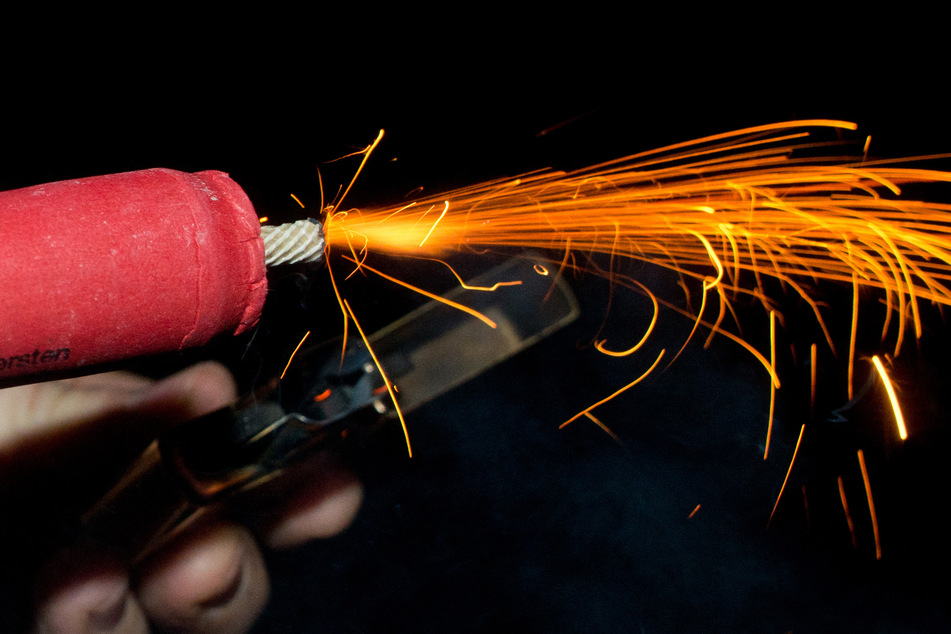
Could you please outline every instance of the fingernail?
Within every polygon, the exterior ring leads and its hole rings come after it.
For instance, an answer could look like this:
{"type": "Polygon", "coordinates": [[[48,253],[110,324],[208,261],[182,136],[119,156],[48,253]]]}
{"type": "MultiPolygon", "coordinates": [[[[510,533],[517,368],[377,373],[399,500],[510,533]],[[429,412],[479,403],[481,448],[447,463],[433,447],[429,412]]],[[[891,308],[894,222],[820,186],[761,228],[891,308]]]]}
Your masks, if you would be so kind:
{"type": "Polygon", "coordinates": [[[91,630],[97,632],[112,632],[119,624],[127,612],[129,601],[129,595],[127,586],[117,587],[112,596],[104,597],[100,604],[90,610],[88,619],[91,630]]]}

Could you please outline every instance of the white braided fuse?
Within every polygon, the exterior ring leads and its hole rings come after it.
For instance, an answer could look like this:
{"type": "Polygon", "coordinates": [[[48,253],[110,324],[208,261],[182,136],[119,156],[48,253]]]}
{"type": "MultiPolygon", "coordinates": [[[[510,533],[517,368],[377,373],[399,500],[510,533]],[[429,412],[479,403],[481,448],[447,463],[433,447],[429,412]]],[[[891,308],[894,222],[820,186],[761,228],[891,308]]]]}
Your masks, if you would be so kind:
{"type": "Polygon", "coordinates": [[[306,219],[275,226],[271,225],[265,225],[261,227],[261,234],[264,242],[265,262],[268,267],[283,264],[305,262],[318,262],[323,258],[325,243],[321,223],[311,219],[306,219]]]}

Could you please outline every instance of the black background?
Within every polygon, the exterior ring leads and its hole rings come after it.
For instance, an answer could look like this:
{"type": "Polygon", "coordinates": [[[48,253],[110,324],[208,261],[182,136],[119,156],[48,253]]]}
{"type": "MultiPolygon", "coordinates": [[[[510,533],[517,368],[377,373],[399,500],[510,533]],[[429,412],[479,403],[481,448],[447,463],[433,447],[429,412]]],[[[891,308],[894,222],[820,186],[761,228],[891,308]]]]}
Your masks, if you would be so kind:
{"type": "MultiPolygon", "coordinates": [[[[764,529],[806,411],[803,375],[788,359],[770,462],[761,459],[769,386],[751,358],[723,340],[704,352],[696,341],[676,365],[600,412],[624,446],[588,423],[557,430],[560,421],[644,371],[650,355],[615,363],[585,348],[601,324],[609,290],[601,279],[575,281],[584,314],[578,324],[415,413],[410,423],[417,458],[406,459],[399,435],[383,439],[355,461],[367,481],[366,506],[345,535],[289,553],[270,554],[274,597],[256,632],[507,631],[929,631],[948,627],[944,593],[926,578],[949,562],[940,517],[947,502],[944,336],[936,314],[920,352],[908,345],[898,369],[916,438],[896,447],[878,401],[839,427],[817,422],[810,430],[784,504],[769,531],[764,529]],[[854,453],[861,446],[868,456],[883,534],[884,560],[876,563],[854,453]],[[835,475],[847,477],[860,545],[853,551],[838,504],[835,475]],[[814,491],[807,525],[800,487],[814,491]]],[[[235,27],[228,16],[151,16],[99,36],[77,23],[57,32],[23,25],[25,39],[8,51],[0,130],[0,189],[147,167],[224,170],[243,186],[260,212],[280,220],[303,215],[289,193],[318,208],[317,166],[328,190],[348,181],[354,162],[325,163],[369,143],[383,127],[386,137],[351,196],[353,206],[392,200],[419,186],[435,190],[542,167],[569,168],[716,132],[784,119],[822,117],[855,120],[880,156],[946,152],[951,146],[943,96],[945,55],[936,50],[927,15],[884,16],[873,23],[846,13],[774,17],[615,15],[577,6],[574,15],[513,21],[507,12],[389,17],[285,16],[272,29],[235,27]]],[[[279,359],[304,329],[336,336],[341,321],[321,272],[304,284],[294,275],[272,280],[273,294],[260,334],[261,357],[279,359]]],[[[246,339],[173,360],[138,364],[136,368],[156,375],[205,355],[224,359],[247,385],[269,369],[268,361],[240,362],[246,339]]],[[[404,290],[369,284],[347,286],[369,323],[380,325],[409,305],[404,290]]],[[[678,347],[691,324],[665,313],[653,349],[678,347]]],[[[844,404],[842,364],[825,355],[827,409],[844,404]]],[[[613,316],[643,315],[642,299],[616,295],[613,316]]],[[[829,289],[829,302],[848,300],[849,290],[829,289]]],[[[651,282],[665,288],[672,281],[644,270],[651,282]]]]}

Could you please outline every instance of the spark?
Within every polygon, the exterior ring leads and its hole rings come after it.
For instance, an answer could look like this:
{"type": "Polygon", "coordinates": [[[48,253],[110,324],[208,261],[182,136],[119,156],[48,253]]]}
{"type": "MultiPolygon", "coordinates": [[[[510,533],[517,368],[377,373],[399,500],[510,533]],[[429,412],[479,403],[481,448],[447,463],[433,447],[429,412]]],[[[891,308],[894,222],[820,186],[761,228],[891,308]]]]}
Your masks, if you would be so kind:
{"type": "Polygon", "coordinates": [[[294,358],[304,343],[312,332],[308,330],[299,342],[290,356],[285,367],[280,376],[280,379],[284,379],[285,376],[294,358]]]}
{"type": "Polygon", "coordinates": [[[714,288],[717,288],[723,278],[724,270],[723,266],[710,243],[704,236],[692,230],[687,231],[696,237],[701,242],[717,272],[716,278],[704,277],[702,287],[701,304],[696,317],[693,328],[689,334],[685,339],[683,344],[673,358],[668,364],[668,367],[674,363],[690,342],[702,322],[702,320],[706,305],[708,291],[714,288]]]}
{"type": "Polygon", "coordinates": [[[350,182],[336,203],[335,207],[339,208],[362,171],[372,153],[382,140],[385,131],[381,129],[376,138],[367,148],[351,154],[347,156],[363,154],[363,157],[350,182]]]}
{"type": "Polygon", "coordinates": [[[847,386],[847,394],[850,401],[853,397],[854,364],[858,323],[859,299],[859,285],[857,277],[853,271],[852,278],[853,293],[852,310],[852,316],[850,334],[849,356],[847,386]]]}
{"type": "Polygon", "coordinates": [[[462,278],[448,262],[437,258],[424,258],[441,264],[447,268],[455,278],[461,288],[468,290],[488,292],[492,292],[502,287],[513,286],[518,286],[522,284],[522,280],[499,281],[490,286],[477,286],[466,283],[462,278]]]}
{"type": "Polygon", "coordinates": [[[301,208],[305,208],[305,206],[301,201],[295,194],[291,193],[290,196],[301,208]]]}
{"type": "MultiPolygon", "coordinates": [[[[360,268],[375,274],[383,278],[429,298],[440,302],[467,313],[478,319],[493,329],[497,328],[497,323],[485,315],[467,306],[429,292],[388,275],[378,270],[363,263],[359,263],[360,268]]],[[[346,259],[357,264],[357,262],[345,256],[346,259]]]]}
{"type": "Polygon", "coordinates": [[[813,343],[810,347],[810,415],[815,416],[816,393],[817,381],[817,344],[813,343]]]}
{"type": "Polygon", "coordinates": [[[565,427],[582,416],[590,417],[590,411],[603,404],[611,400],[632,387],[639,383],[649,375],[656,368],[664,354],[665,350],[661,350],[654,362],[643,374],[633,381],[613,393],[609,396],[593,404],[567,420],[560,425],[559,428],[565,427]]]}
{"type": "Polygon", "coordinates": [[[785,488],[791,474],[801,443],[805,429],[804,423],[801,427],[799,435],[787,472],[771,513],[767,522],[767,528],[768,528],[777,509],[785,488]]]}
{"type": "Polygon", "coordinates": [[[571,124],[588,116],[592,113],[590,111],[586,113],[577,115],[565,120],[561,121],[542,130],[536,133],[536,137],[543,137],[561,128],[566,125],[571,124]]]}
{"type": "Polygon", "coordinates": [[[892,383],[879,357],[876,354],[872,359],[873,364],[882,380],[891,404],[900,438],[903,440],[907,440],[907,431],[901,408],[895,391],[892,383]]]}
{"type": "Polygon", "coordinates": [[[446,214],[449,208],[449,202],[445,201],[443,210],[440,215],[431,227],[429,231],[420,243],[418,247],[423,247],[423,246],[430,236],[435,229],[438,224],[446,214]]]}
{"type": "Polygon", "coordinates": [[[697,513],[700,509],[701,508],[701,504],[697,504],[696,506],[691,512],[688,517],[688,519],[692,519],[697,513]]]}
{"type": "MultiPolygon", "coordinates": [[[[343,194],[336,202],[325,206],[322,176],[318,168],[317,172],[321,196],[320,209],[327,212],[324,222],[325,234],[336,217],[346,217],[346,214],[336,213],[336,209],[341,203],[358,178],[370,156],[383,138],[384,132],[382,128],[373,142],[361,151],[355,152],[346,156],[364,155],[351,180],[343,194]]],[[[329,257],[331,249],[329,241],[325,247],[325,261],[327,265],[329,276],[335,297],[343,317],[343,331],[340,363],[342,367],[346,351],[346,343],[348,339],[349,320],[349,310],[340,292],[329,257]]],[[[346,244],[351,251],[353,250],[348,238],[346,244]]],[[[407,443],[409,442],[407,434],[407,443]]]]}
{"type": "Polygon", "coordinates": [[[619,437],[605,424],[603,422],[588,411],[585,411],[583,415],[594,423],[603,431],[611,437],[618,444],[623,446],[623,443],[619,437]]]}
{"type": "Polygon", "coordinates": [[[845,491],[843,478],[838,475],[838,487],[842,506],[850,533],[853,549],[853,550],[857,550],[858,547],[857,538],[854,525],[849,508],[845,491]]]}
{"type": "MultiPolygon", "coordinates": [[[[775,410],[776,390],[776,385],[771,380],[770,385],[770,399],[768,421],[767,432],[764,450],[763,459],[766,460],[768,456],[773,426],[775,410]]],[[[770,311],[770,364],[775,372],[776,362],[776,348],[775,344],[776,338],[776,316],[774,311],[770,311]]]]}
{"type": "Polygon", "coordinates": [[[387,392],[388,392],[401,425],[405,440],[409,457],[412,458],[412,449],[407,426],[396,396],[396,392],[394,384],[388,378],[354,313],[347,302],[344,298],[343,303],[349,317],[353,322],[365,345],[373,361],[383,380],[387,392]]]}
{"type": "Polygon", "coordinates": [[[878,522],[865,460],[864,453],[860,448],[857,453],[866,493],[869,510],[872,523],[874,537],[876,550],[876,559],[881,560],[882,556],[882,550],[878,522]]]}

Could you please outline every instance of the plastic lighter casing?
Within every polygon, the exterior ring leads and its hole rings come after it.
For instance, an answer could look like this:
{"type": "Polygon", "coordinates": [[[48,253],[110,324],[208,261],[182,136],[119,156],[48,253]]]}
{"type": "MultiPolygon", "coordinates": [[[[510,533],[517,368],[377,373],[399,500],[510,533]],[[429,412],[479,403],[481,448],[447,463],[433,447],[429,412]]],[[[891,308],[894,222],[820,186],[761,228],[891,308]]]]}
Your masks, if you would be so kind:
{"type": "Polygon", "coordinates": [[[0,193],[0,385],[18,383],[109,362],[201,345],[218,333],[239,333],[258,321],[266,292],[266,269],[258,219],[244,191],[223,172],[207,171],[192,174],[166,169],[153,169],[52,183],[0,193]]]}

